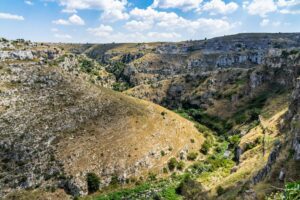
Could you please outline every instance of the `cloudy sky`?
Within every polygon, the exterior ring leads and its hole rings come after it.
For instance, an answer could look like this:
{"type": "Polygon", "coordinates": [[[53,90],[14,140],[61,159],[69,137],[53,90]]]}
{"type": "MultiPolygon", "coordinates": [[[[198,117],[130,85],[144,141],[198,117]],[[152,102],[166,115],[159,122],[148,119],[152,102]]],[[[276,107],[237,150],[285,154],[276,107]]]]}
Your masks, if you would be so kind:
{"type": "Polygon", "coordinates": [[[116,42],[138,42],[161,41],[171,41],[194,40],[244,32],[300,32],[300,0],[0,0],[0,37],[5,37],[11,39],[22,38],[34,41],[65,42],[97,42],[101,43],[116,42]]]}

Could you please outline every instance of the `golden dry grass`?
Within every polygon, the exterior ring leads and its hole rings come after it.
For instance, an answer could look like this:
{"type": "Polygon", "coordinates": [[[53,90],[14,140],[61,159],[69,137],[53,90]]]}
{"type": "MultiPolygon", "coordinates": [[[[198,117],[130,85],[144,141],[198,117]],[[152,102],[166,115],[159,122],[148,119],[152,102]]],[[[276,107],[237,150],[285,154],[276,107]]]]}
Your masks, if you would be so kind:
{"type": "Polygon", "coordinates": [[[98,117],[90,120],[75,131],[71,133],[62,134],[60,141],[57,146],[56,158],[63,162],[66,173],[74,176],[82,181],[85,179],[84,173],[88,171],[92,171],[105,178],[114,175],[134,176],[138,177],[147,175],[149,171],[159,174],[166,165],[168,161],[171,157],[177,157],[180,151],[184,149],[191,151],[198,151],[204,139],[195,127],[193,123],[162,107],[149,102],[129,97],[123,94],[106,89],[89,85],[84,86],[80,80],[74,80],[72,84],[74,88],[79,84],[81,84],[79,92],[80,94],[79,99],[85,96],[93,96],[93,101],[99,102],[101,113],[98,117]],[[163,151],[167,154],[161,157],[161,151],[163,151]],[[191,139],[195,140],[192,144],[191,139]]]}

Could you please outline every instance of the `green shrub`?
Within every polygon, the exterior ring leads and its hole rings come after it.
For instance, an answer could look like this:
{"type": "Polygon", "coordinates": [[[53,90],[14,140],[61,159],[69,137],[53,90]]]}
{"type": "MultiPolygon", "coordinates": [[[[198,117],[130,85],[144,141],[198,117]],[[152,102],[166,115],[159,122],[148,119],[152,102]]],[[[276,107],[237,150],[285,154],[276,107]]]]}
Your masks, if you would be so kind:
{"type": "Polygon", "coordinates": [[[256,145],[261,144],[262,144],[263,140],[263,136],[260,136],[256,138],[254,142],[256,143],[254,144],[258,144],[256,145]]]}
{"type": "Polygon", "coordinates": [[[286,199],[290,199],[291,200],[293,199],[297,200],[295,199],[300,199],[300,181],[296,182],[290,183],[287,183],[285,186],[285,195],[286,199]]]}
{"type": "Polygon", "coordinates": [[[176,189],[174,187],[170,186],[162,190],[161,194],[160,196],[156,196],[152,199],[155,200],[177,200],[181,199],[176,193],[176,189]]]}
{"type": "Polygon", "coordinates": [[[168,163],[168,167],[170,171],[172,171],[177,167],[178,161],[177,162],[176,157],[175,159],[174,157],[170,159],[168,163]]]}
{"type": "Polygon", "coordinates": [[[245,144],[244,151],[245,152],[254,148],[256,145],[254,142],[249,142],[245,144]]]}
{"type": "Polygon", "coordinates": [[[117,82],[112,84],[112,89],[115,91],[122,92],[129,89],[130,87],[130,85],[128,83],[124,82],[117,82]]]}
{"type": "Polygon", "coordinates": [[[210,158],[209,156],[205,162],[206,165],[207,163],[210,167],[210,171],[214,171],[221,167],[224,168],[228,169],[233,167],[236,164],[233,161],[228,159],[216,157],[217,156],[210,156],[210,158]]]}
{"type": "Polygon", "coordinates": [[[196,162],[188,168],[191,170],[192,174],[198,175],[204,172],[211,171],[211,165],[208,164],[201,161],[202,162],[198,161],[196,162]]]}
{"type": "Polygon", "coordinates": [[[190,152],[189,154],[188,152],[187,159],[191,161],[197,160],[195,159],[198,157],[198,153],[196,152],[190,152]]]}
{"type": "Polygon", "coordinates": [[[184,169],[185,165],[186,164],[182,161],[180,161],[179,163],[178,161],[177,168],[178,170],[182,171],[184,169]]]}
{"type": "Polygon", "coordinates": [[[207,155],[209,151],[212,146],[212,144],[210,140],[208,139],[206,139],[204,143],[203,143],[201,148],[200,151],[202,153],[206,155],[207,155]]]}
{"type": "Polygon", "coordinates": [[[225,191],[223,187],[222,186],[218,186],[216,190],[218,196],[220,196],[225,193],[225,191]]]}
{"type": "Polygon", "coordinates": [[[119,184],[118,176],[117,175],[113,175],[111,178],[111,180],[110,185],[111,185],[115,186],[119,184]]]}
{"type": "Polygon", "coordinates": [[[205,126],[205,125],[197,123],[195,126],[198,130],[199,132],[203,133],[203,134],[206,138],[210,136],[212,136],[212,130],[205,126]]]}
{"type": "Polygon", "coordinates": [[[84,59],[85,60],[81,60],[80,63],[80,67],[82,71],[87,73],[91,73],[93,69],[93,65],[92,61],[84,59]]]}
{"type": "Polygon", "coordinates": [[[200,109],[190,109],[189,106],[184,106],[188,109],[181,109],[179,114],[190,120],[191,120],[201,123],[196,125],[197,129],[204,134],[211,134],[213,129],[218,135],[223,135],[227,133],[232,127],[233,125],[232,123],[222,119],[217,116],[213,116],[208,114],[204,111],[200,109]]]}
{"type": "Polygon", "coordinates": [[[109,70],[109,72],[114,74],[117,80],[119,80],[120,79],[125,68],[125,64],[121,62],[116,62],[118,63],[114,63],[111,67],[110,65],[107,69],[108,72],[109,70]]]}
{"type": "Polygon", "coordinates": [[[156,176],[157,176],[155,173],[151,172],[149,172],[148,176],[148,180],[152,181],[156,180],[156,176]]]}
{"type": "Polygon", "coordinates": [[[163,173],[168,173],[168,170],[165,166],[163,169],[163,173]]]}
{"type": "Polygon", "coordinates": [[[273,193],[266,198],[266,200],[299,200],[300,198],[300,181],[297,182],[289,183],[288,182],[285,186],[284,191],[280,192],[273,193]]]}
{"type": "Polygon", "coordinates": [[[238,124],[248,123],[253,121],[258,120],[258,117],[261,113],[262,109],[266,102],[268,98],[277,93],[283,89],[282,86],[273,84],[271,88],[262,92],[248,101],[245,105],[245,106],[240,107],[236,113],[234,114],[233,118],[232,118],[235,123],[238,124]]]}
{"type": "Polygon", "coordinates": [[[86,182],[87,180],[88,191],[90,194],[95,192],[98,191],[100,184],[100,180],[98,176],[94,173],[88,173],[87,175],[86,182]]]}
{"type": "Polygon", "coordinates": [[[161,152],[161,156],[165,156],[165,151],[161,150],[160,154],[161,152]]]}
{"type": "Polygon", "coordinates": [[[238,135],[234,135],[229,137],[229,141],[230,145],[234,148],[234,147],[238,146],[238,145],[240,141],[240,136],[238,135]]]}
{"type": "Polygon", "coordinates": [[[281,57],[286,59],[287,57],[288,59],[289,53],[285,50],[283,51],[282,52],[281,57]]]}
{"type": "Polygon", "coordinates": [[[195,199],[196,196],[201,196],[203,200],[204,199],[208,199],[207,198],[205,194],[206,193],[201,193],[203,192],[203,188],[201,184],[198,182],[194,180],[188,175],[186,175],[182,181],[180,183],[176,189],[176,193],[185,197],[184,199],[195,199]]]}

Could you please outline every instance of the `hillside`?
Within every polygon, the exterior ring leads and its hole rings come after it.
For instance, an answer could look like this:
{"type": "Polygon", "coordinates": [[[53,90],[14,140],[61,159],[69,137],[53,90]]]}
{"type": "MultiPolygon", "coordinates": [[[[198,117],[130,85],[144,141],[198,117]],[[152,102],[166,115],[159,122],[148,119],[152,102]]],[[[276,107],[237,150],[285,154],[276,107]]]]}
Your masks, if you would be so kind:
{"type": "Polygon", "coordinates": [[[1,92],[0,110],[1,114],[0,123],[1,147],[0,155],[1,175],[0,179],[1,189],[1,196],[11,193],[16,189],[22,189],[54,187],[61,187],[73,195],[83,194],[87,193],[86,176],[87,172],[93,172],[101,178],[102,187],[107,185],[115,175],[120,182],[125,182],[131,178],[137,178],[147,177],[149,172],[159,174],[170,158],[176,156],[181,152],[196,151],[203,141],[203,137],[192,123],[161,107],[148,102],[132,98],[109,90],[91,83],[86,74],[75,69],[67,70],[50,61],[62,55],[64,51],[58,50],[53,53],[53,57],[49,57],[50,49],[46,46],[28,44],[20,41],[15,43],[2,42],[11,45],[10,49],[2,50],[1,54],[6,53],[13,56],[5,57],[1,62],[1,80],[0,84],[1,92]],[[44,56],[40,55],[42,50],[47,52],[44,56]],[[22,57],[25,52],[29,56],[22,57]]]}

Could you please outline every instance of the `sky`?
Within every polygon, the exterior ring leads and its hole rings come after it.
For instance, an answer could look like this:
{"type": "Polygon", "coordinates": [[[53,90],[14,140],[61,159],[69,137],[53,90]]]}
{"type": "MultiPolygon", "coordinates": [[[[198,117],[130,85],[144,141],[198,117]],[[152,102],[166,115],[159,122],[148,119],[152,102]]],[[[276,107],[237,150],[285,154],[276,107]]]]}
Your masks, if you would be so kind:
{"type": "Polygon", "coordinates": [[[300,0],[0,0],[0,37],[4,37],[8,39],[16,39],[20,38],[33,41],[44,42],[100,43],[123,42],[141,42],[197,40],[232,34],[248,32],[300,32],[300,0]]]}

